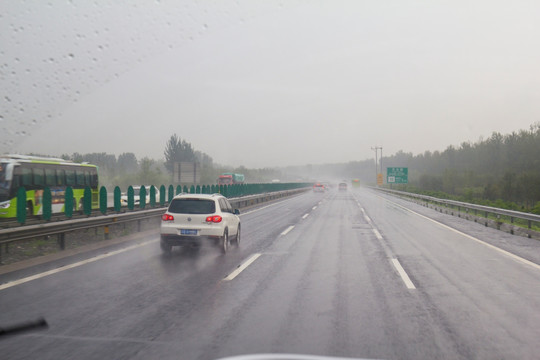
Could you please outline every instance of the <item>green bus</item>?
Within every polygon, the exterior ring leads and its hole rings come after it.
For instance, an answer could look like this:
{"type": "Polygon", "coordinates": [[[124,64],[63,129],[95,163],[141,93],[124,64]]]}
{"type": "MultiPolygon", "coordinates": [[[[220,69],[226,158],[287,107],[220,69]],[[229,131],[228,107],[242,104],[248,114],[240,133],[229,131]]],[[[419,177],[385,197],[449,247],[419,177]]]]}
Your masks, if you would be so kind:
{"type": "Polygon", "coordinates": [[[74,210],[82,210],[83,205],[84,189],[90,187],[92,195],[92,208],[98,208],[98,166],[85,163],[75,163],[62,159],[20,155],[0,155],[0,218],[14,218],[17,214],[17,193],[19,188],[23,186],[26,191],[26,214],[31,215],[42,215],[42,202],[43,190],[48,187],[52,196],[52,212],[56,213],[64,211],[65,192],[67,187],[71,187],[73,191],[73,198],[74,210]]]}

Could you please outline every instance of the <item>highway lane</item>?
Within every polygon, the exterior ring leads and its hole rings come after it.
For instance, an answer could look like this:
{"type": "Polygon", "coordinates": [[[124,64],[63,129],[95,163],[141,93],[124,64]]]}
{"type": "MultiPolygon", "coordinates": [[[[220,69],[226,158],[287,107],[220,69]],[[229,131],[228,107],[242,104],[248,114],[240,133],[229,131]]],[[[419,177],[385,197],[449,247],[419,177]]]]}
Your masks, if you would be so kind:
{"type": "MultiPolygon", "coordinates": [[[[363,189],[356,192],[301,195],[242,215],[243,235],[241,247],[223,256],[212,249],[201,249],[198,253],[177,251],[170,257],[162,257],[156,238],[148,239],[149,244],[45,277],[0,291],[0,326],[45,315],[51,326],[49,330],[0,340],[0,350],[5,358],[122,358],[209,359],[245,353],[286,352],[355,357],[397,359],[450,358],[535,358],[539,352],[540,273],[538,269],[422,217],[421,213],[441,221],[442,215],[428,209],[363,189]],[[250,258],[251,263],[231,279],[226,277],[250,258]],[[397,271],[395,259],[402,265],[403,273],[397,271]],[[407,277],[414,286],[408,288],[407,277]]],[[[465,232],[508,245],[507,235],[445,216],[444,221],[465,232]]],[[[532,241],[525,247],[533,260],[540,254],[540,247],[532,241]]]]}

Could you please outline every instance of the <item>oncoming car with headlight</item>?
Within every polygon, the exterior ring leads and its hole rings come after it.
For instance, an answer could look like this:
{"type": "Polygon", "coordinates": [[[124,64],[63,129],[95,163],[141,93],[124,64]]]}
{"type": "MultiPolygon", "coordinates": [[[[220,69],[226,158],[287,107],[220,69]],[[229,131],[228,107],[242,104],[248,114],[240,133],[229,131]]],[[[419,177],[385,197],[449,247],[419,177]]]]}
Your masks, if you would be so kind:
{"type": "Polygon", "coordinates": [[[160,244],[164,253],[170,253],[173,246],[200,246],[206,242],[219,247],[222,253],[226,253],[230,245],[239,246],[240,241],[241,227],[238,209],[233,209],[228,199],[219,194],[180,194],[173,198],[166,212],[162,217],[160,232],[160,244]]]}

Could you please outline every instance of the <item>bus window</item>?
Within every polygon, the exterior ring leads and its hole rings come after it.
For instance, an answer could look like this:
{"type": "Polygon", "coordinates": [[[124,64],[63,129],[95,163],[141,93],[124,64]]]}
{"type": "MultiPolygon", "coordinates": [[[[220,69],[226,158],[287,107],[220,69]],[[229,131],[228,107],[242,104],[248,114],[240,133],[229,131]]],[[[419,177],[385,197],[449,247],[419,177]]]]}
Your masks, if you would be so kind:
{"type": "Polygon", "coordinates": [[[91,177],[91,187],[93,188],[97,188],[98,186],[98,174],[94,171],[93,170],[91,177]]]}
{"type": "Polygon", "coordinates": [[[91,186],[91,175],[89,171],[85,171],[84,173],[85,177],[85,185],[87,186],[91,186]]]}
{"type": "Polygon", "coordinates": [[[60,186],[64,186],[65,184],[65,171],[63,170],[57,170],[57,185],[60,186]]]}
{"type": "Polygon", "coordinates": [[[75,184],[75,171],[73,170],[67,170],[65,171],[66,177],[66,185],[69,186],[74,186],[75,184]]]}
{"type": "Polygon", "coordinates": [[[45,185],[48,186],[57,186],[56,171],[55,169],[45,169],[45,185]]]}
{"type": "Polygon", "coordinates": [[[31,169],[27,168],[20,168],[21,180],[20,184],[18,185],[22,186],[27,187],[32,184],[32,174],[31,169]]]}
{"type": "Polygon", "coordinates": [[[77,170],[76,173],[76,184],[79,186],[84,186],[85,184],[85,179],[84,172],[81,170],[77,170]]]}
{"type": "Polygon", "coordinates": [[[33,176],[33,184],[31,185],[40,186],[44,186],[44,174],[43,169],[35,168],[33,170],[32,168],[33,176]]]}

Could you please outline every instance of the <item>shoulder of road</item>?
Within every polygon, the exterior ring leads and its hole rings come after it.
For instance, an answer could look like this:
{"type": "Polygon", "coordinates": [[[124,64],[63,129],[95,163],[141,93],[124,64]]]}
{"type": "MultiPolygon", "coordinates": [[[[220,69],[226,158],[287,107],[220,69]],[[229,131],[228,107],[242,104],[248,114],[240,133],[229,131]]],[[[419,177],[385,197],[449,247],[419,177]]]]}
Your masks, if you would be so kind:
{"type": "Polygon", "coordinates": [[[153,229],[135,233],[109,240],[105,240],[90,244],[62,251],[52,254],[37,257],[12,263],[10,264],[0,266],[0,275],[6,274],[17,271],[52,262],[83,253],[97,250],[139,240],[146,239],[150,236],[159,234],[159,229],[153,229]]]}

